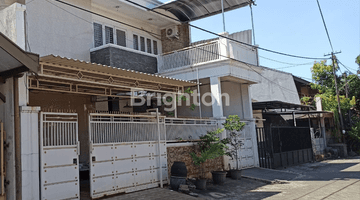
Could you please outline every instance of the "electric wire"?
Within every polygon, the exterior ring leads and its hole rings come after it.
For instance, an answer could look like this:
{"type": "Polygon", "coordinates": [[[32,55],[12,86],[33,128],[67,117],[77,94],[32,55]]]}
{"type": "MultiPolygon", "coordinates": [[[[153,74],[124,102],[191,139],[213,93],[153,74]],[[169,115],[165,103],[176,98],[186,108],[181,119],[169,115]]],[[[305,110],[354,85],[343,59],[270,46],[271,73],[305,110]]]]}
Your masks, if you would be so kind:
{"type": "Polygon", "coordinates": [[[317,0],[318,7],[321,15],[324,27],[326,31],[327,36],[332,50],[332,52],[334,52],[332,44],[328,31],[325,20],[324,21],[324,17],[320,6],[319,0],[317,0]]]}
{"type": "MultiPolygon", "coordinates": [[[[249,67],[249,68],[260,76],[267,80],[268,81],[276,85],[285,90],[287,90],[292,93],[297,94],[299,94],[288,88],[284,87],[281,85],[271,80],[264,76],[253,68],[251,65],[245,62],[232,58],[229,56],[225,56],[218,53],[213,52],[203,49],[200,48],[196,46],[193,46],[193,48],[196,48],[206,52],[214,54],[219,56],[222,57],[235,61],[242,63],[249,67]]],[[[66,5],[72,6],[71,5],[71,4],[66,3],[66,5]]],[[[79,8],[81,10],[86,11],[86,9],[83,9],[79,8]]],[[[319,59],[325,59],[323,58],[316,58],[316,60],[319,59]]],[[[56,1],[61,2],[63,1],[57,0],[53,0],[56,1]]],[[[70,13],[71,14],[75,16],[76,16],[76,14],[70,13]]],[[[56,6],[57,7],[63,9],[62,7],[56,6]]],[[[109,18],[104,16],[104,18],[109,18]]],[[[75,8],[78,8],[77,5],[75,8]]],[[[82,19],[86,21],[88,20],[82,19]]],[[[93,23],[91,22],[87,21],[90,23],[93,23]]],[[[50,3],[48,0],[45,1],[47,1],[50,3]]],[[[83,18],[78,17],[81,19],[83,18]]],[[[249,45],[246,43],[245,43],[245,44],[249,45]]],[[[129,0],[124,0],[127,1],[129,0]]],[[[118,20],[113,20],[116,21],[118,20]]],[[[55,5],[54,3],[53,5],[55,5]]],[[[138,27],[137,29],[139,29],[138,27]]],[[[232,40],[234,40],[233,38],[232,40]]],[[[237,41],[236,39],[235,41],[237,41]]]]}
{"type": "MultiPolygon", "coordinates": [[[[189,26],[219,37],[225,38],[240,44],[246,45],[255,48],[273,53],[285,56],[293,57],[297,58],[308,59],[316,60],[321,59],[331,59],[326,57],[320,58],[309,57],[294,55],[277,51],[264,48],[255,46],[251,44],[249,44],[224,36],[218,34],[213,32],[191,24],[188,24],[189,26]]],[[[118,20],[113,19],[109,17],[96,13],[91,11],[72,4],[65,2],[61,0],[53,0],[58,2],[81,10],[95,15],[100,16],[105,18],[133,28],[154,34],[150,31],[145,30],[118,20]]],[[[125,0],[125,1],[138,6],[147,10],[158,14],[181,23],[184,23],[178,19],[168,16],[164,14],[148,8],[135,2],[129,0],[125,0]]]]}

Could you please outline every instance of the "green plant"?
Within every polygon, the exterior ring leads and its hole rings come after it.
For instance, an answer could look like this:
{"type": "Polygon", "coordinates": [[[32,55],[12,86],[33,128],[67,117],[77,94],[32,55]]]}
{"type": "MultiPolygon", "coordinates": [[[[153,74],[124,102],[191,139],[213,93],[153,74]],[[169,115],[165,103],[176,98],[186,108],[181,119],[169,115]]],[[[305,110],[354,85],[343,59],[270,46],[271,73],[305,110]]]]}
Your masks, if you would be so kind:
{"type": "Polygon", "coordinates": [[[204,178],[204,174],[203,165],[207,160],[214,159],[221,156],[226,155],[227,155],[227,140],[220,140],[220,138],[216,135],[218,135],[224,131],[224,129],[216,129],[218,130],[208,132],[206,135],[200,137],[200,140],[197,145],[198,146],[200,150],[200,154],[196,154],[195,152],[191,152],[190,155],[192,158],[195,165],[200,167],[200,178],[204,178]]]}
{"type": "Polygon", "coordinates": [[[246,125],[245,123],[240,121],[240,119],[238,115],[229,115],[224,124],[223,124],[226,130],[230,132],[227,138],[227,142],[232,146],[228,149],[227,154],[227,155],[236,160],[236,169],[239,170],[239,150],[243,144],[241,140],[240,141],[241,132],[240,132],[244,127],[246,125]]]}
{"type": "Polygon", "coordinates": [[[351,151],[352,151],[354,147],[354,143],[355,144],[360,142],[360,119],[357,123],[352,126],[350,131],[348,132],[349,136],[351,139],[350,143],[350,147],[351,151]]]}

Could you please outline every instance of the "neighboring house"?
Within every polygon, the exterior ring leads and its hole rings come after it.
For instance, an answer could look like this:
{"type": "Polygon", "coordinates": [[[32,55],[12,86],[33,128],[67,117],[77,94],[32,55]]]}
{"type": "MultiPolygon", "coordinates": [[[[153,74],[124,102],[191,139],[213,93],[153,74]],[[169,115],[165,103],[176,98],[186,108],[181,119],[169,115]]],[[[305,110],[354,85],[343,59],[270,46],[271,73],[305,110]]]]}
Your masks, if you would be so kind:
{"type": "Polygon", "coordinates": [[[331,121],[333,114],[329,112],[322,111],[321,101],[316,102],[317,111],[311,106],[301,104],[301,98],[305,96],[313,98],[316,91],[310,88],[309,82],[302,79],[291,74],[273,69],[263,67],[263,72],[261,78],[261,83],[251,86],[252,102],[258,135],[258,142],[260,162],[261,167],[273,168],[284,167],[314,160],[318,156],[325,154],[325,150],[329,136],[325,128],[330,126],[324,122],[331,121]]]}
{"type": "MultiPolygon", "coordinates": [[[[0,119],[5,123],[5,130],[10,136],[13,131],[5,119],[9,117],[9,109],[20,107],[21,156],[16,158],[21,159],[20,173],[12,174],[7,174],[6,195],[8,199],[80,199],[80,185],[84,190],[81,195],[94,198],[124,192],[130,192],[161,186],[168,182],[168,171],[173,161],[181,159],[186,153],[188,162],[193,143],[184,144],[185,141],[197,139],[207,131],[222,127],[225,117],[231,114],[238,114],[246,124],[242,138],[244,145],[240,151],[242,167],[253,167],[259,165],[255,128],[249,86],[261,81],[259,74],[263,69],[256,67],[258,63],[257,48],[222,38],[190,44],[190,36],[189,22],[219,13],[221,9],[220,1],[175,1],[164,4],[154,0],[134,0],[138,6],[126,1],[110,0],[65,0],[66,4],[48,0],[38,0],[14,1],[0,1],[0,31],[25,50],[39,54],[40,58],[38,69],[26,74],[18,80],[20,98],[18,105],[5,105],[0,119]],[[153,111],[164,107],[151,104],[159,99],[150,95],[155,93],[177,95],[181,94],[189,87],[197,91],[197,81],[201,82],[200,93],[210,92],[204,99],[211,104],[197,106],[194,111],[184,106],[179,106],[174,112],[174,117],[165,116],[153,111]],[[144,95],[149,98],[145,107],[130,106],[130,99],[140,99],[144,95]],[[223,94],[229,94],[229,105],[225,105],[223,94]],[[145,7],[163,13],[165,16],[149,11],[145,7]]],[[[223,35],[251,45],[251,30],[223,35]]],[[[225,11],[247,6],[251,2],[247,0],[228,0],[225,6],[225,11]]],[[[225,158],[216,160],[208,170],[226,169],[235,162],[225,158]]],[[[14,156],[7,156],[7,170],[14,170],[14,156]]],[[[225,138],[226,132],[220,136],[225,138]]],[[[193,167],[190,162],[187,167],[193,167]]]]}

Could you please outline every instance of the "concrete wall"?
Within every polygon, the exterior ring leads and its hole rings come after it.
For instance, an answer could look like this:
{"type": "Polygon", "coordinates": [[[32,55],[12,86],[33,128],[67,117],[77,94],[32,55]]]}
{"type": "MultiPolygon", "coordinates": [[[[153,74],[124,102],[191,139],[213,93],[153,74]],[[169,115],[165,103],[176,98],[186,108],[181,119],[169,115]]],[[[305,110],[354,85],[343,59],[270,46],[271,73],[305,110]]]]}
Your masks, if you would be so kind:
{"type": "Polygon", "coordinates": [[[177,25],[179,33],[179,39],[173,38],[175,39],[171,39],[167,38],[166,33],[166,29],[162,29],[161,31],[161,35],[162,47],[163,53],[165,53],[180,49],[187,47],[190,45],[190,32],[189,25],[187,24],[183,24],[181,25],[177,25]]]}
{"type": "MultiPolygon", "coordinates": [[[[93,22],[101,23],[101,24],[114,27],[126,31],[126,39],[127,47],[133,48],[132,35],[136,34],[153,40],[157,40],[158,44],[158,53],[161,53],[161,41],[155,37],[143,31],[129,27],[114,21],[76,9],[54,1],[49,2],[45,0],[37,0],[35,1],[27,0],[26,8],[27,30],[29,49],[32,52],[37,53],[41,56],[52,54],[73,58],[81,60],[90,61],[90,49],[94,47],[93,22]]],[[[121,13],[112,11],[93,3],[92,0],[66,0],[66,2],[108,17],[119,20],[137,27],[152,31],[156,34],[160,35],[160,28],[152,26],[143,21],[135,20],[122,15],[121,13]]]]}
{"type": "Polygon", "coordinates": [[[268,68],[264,68],[261,79],[261,83],[256,84],[250,86],[250,90],[252,95],[252,100],[260,102],[265,101],[281,101],[289,103],[300,104],[298,93],[294,82],[293,77],[291,74],[274,70],[268,68]]]}
{"type": "Polygon", "coordinates": [[[66,94],[47,92],[38,91],[30,92],[30,106],[39,106],[43,109],[51,109],[55,110],[57,109],[62,110],[60,109],[69,110],[75,110],[78,114],[78,123],[79,125],[78,129],[80,145],[80,163],[89,163],[89,145],[88,122],[88,111],[95,110],[95,103],[91,101],[91,97],[86,95],[66,94]]]}
{"type": "MultiPolygon", "coordinates": [[[[29,50],[42,56],[51,54],[58,55],[89,61],[90,57],[89,49],[92,48],[93,39],[92,16],[91,14],[53,1],[49,2],[44,0],[31,1],[31,3],[27,0],[26,8],[27,30],[29,50]]],[[[86,9],[91,9],[91,0],[72,0],[71,3],[86,9]]]]}
{"type": "Polygon", "coordinates": [[[134,50],[130,51],[122,47],[118,47],[117,45],[107,45],[107,47],[91,52],[91,62],[93,62],[119,68],[128,69],[149,73],[157,73],[157,60],[156,56],[151,54],[142,52],[140,53],[134,50]]]}

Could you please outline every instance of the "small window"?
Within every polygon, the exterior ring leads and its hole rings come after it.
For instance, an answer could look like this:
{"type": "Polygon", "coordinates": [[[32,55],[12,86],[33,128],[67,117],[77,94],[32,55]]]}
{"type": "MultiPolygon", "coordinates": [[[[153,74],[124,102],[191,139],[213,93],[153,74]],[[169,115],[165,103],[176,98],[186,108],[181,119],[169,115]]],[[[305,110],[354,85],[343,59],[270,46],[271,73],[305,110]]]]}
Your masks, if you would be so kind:
{"type": "Polygon", "coordinates": [[[126,47],[126,32],[121,30],[116,30],[116,34],[117,44],[118,45],[125,47],[126,47]]]}
{"type": "Polygon", "coordinates": [[[147,53],[151,53],[151,39],[147,39],[147,53]]]}
{"type": "Polygon", "coordinates": [[[141,46],[141,51],[145,52],[145,38],[144,37],[140,37],[140,46],[141,44],[140,48],[141,46]]]}
{"type": "Polygon", "coordinates": [[[105,40],[106,44],[111,43],[113,44],[114,42],[113,28],[105,26],[105,31],[106,39],[105,37],[106,41],[105,40]]]}
{"type": "Polygon", "coordinates": [[[153,52],[155,55],[159,55],[158,54],[157,41],[153,41],[153,52]]]}
{"type": "Polygon", "coordinates": [[[138,41],[138,36],[134,34],[133,37],[133,47],[135,50],[139,50],[138,41]]]}
{"type": "Polygon", "coordinates": [[[103,44],[103,38],[102,25],[97,23],[92,24],[94,25],[94,46],[97,47],[102,46],[103,44]]]}

